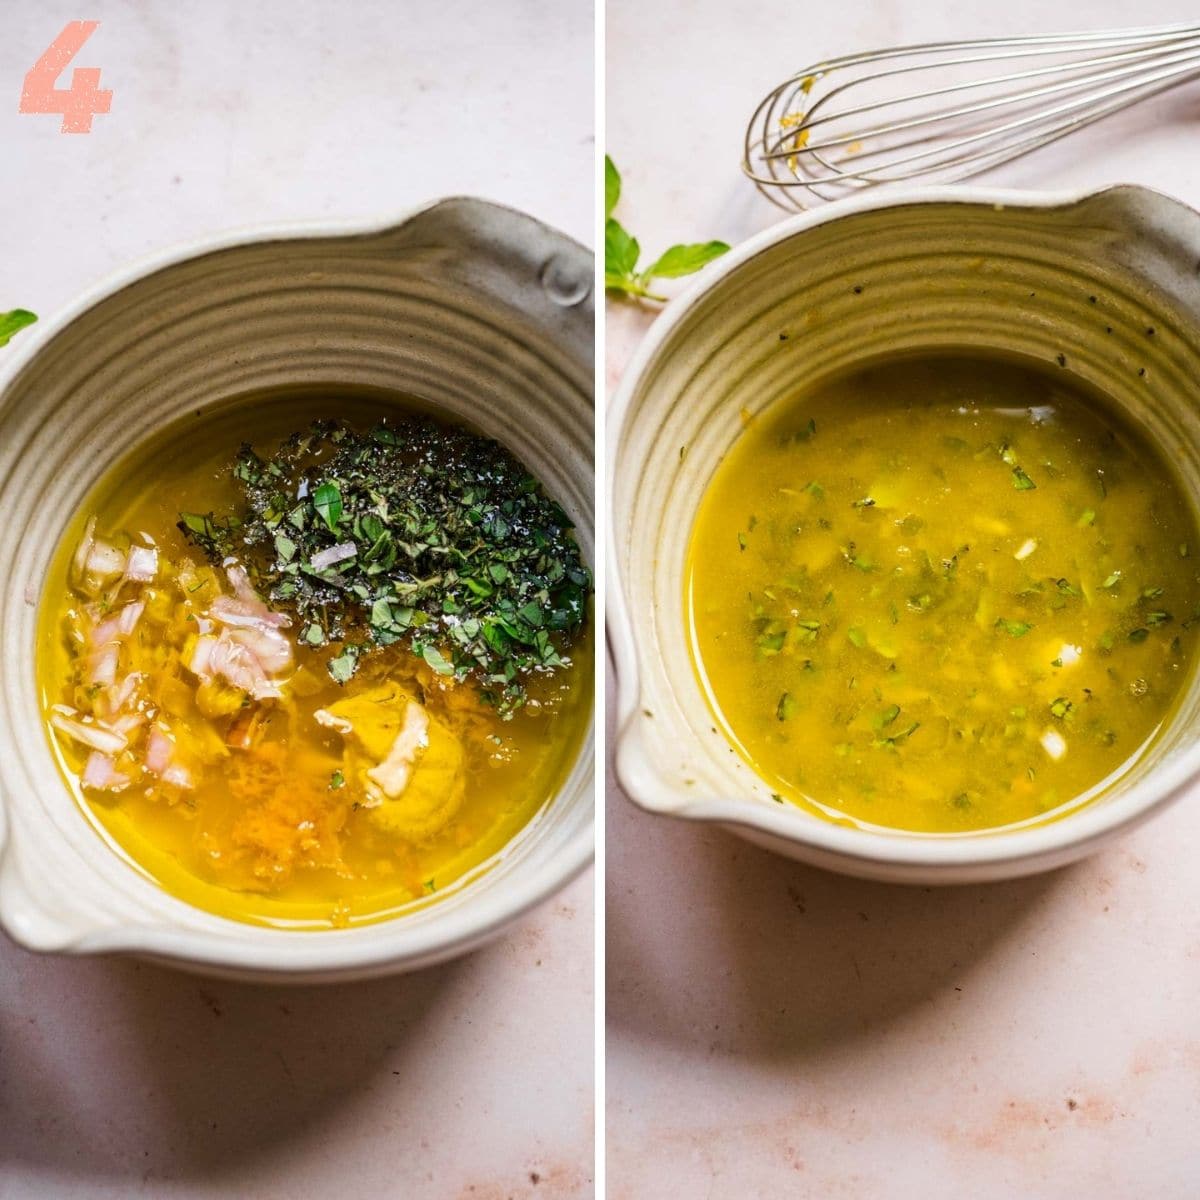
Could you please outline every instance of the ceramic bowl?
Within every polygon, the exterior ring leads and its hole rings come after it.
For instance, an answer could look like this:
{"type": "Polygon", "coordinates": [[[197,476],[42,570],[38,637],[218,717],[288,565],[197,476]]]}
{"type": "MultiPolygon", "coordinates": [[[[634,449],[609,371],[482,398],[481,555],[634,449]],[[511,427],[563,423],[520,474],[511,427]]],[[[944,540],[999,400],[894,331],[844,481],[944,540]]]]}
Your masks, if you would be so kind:
{"type": "Polygon", "coordinates": [[[1061,196],[976,189],[897,191],[859,197],[790,219],[751,239],[721,259],[656,322],[627,373],[609,414],[610,555],[609,631],[619,679],[616,766],[627,793],[647,811],[722,824],[753,842],[823,867],[874,879],[926,883],[982,881],[1032,873],[1077,859],[1184,793],[1200,771],[1200,684],[1194,672],[1175,718],[1142,759],[1117,783],[1069,815],[1030,827],[959,835],[876,832],[838,825],[771,799],[768,788],[719,733],[692,669],[682,601],[685,549],[700,496],[741,428],[741,411],[758,414],[815,380],[885,354],[972,349],[1020,354],[1074,375],[1108,395],[1174,464],[1193,502],[1200,506],[1200,214],[1145,188],[1121,186],[1090,194],[1061,196]]]}
{"type": "Polygon", "coordinates": [[[526,215],[476,200],[452,198],[382,228],[312,227],[256,230],[157,256],[95,289],[58,318],[23,335],[0,360],[0,559],[6,567],[0,590],[0,924],[18,943],[42,951],[135,953],[216,974],[307,981],[361,977],[425,965],[470,949],[568,881],[590,861],[593,844],[593,740],[590,734],[559,794],[501,854],[426,907],[381,923],[337,931],[293,931],[256,927],[208,914],[166,894],[113,853],[82,813],[57,771],[41,721],[35,674],[36,613],[42,581],[65,526],[94,485],[118,461],[176,418],[258,390],[325,384],[386,389],[415,397],[498,438],[534,470],[575,521],[585,557],[592,559],[594,454],[592,257],[585,249],[526,215]]]}

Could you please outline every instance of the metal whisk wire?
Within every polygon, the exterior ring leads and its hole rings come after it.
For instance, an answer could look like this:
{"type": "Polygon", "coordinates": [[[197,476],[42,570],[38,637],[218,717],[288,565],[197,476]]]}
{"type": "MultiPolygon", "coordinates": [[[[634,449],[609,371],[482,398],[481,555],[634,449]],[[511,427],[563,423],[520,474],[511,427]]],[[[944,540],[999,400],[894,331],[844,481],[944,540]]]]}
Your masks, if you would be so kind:
{"type": "Polygon", "coordinates": [[[845,56],[801,70],[766,95],[747,124],[742,169],[770,200],[784,208],[804,208],[809,197],[830,199],[865,186],[923,178],[946,182],[969,177],[1040,147],[1134,103],[1200,76],[1200,24],[922,44],[845,56]],[[989,74],[982,64],[1001,64],[999,74],[989,74]]]}

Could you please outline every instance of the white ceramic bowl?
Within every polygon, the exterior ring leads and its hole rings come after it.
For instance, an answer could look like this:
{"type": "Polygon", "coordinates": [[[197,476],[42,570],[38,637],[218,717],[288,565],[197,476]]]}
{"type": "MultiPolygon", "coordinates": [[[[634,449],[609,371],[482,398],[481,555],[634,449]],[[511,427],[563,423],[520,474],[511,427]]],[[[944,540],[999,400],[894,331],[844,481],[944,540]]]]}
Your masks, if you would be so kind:
{"type": "Polygon", "coordinates": [[[161,254],[101,284],[62,314],[24,334],[0,359],[0,558],[5,565],[0,594],[0,924],[18,943],[42,951],[136,953],[219,975],[309,981],[363,977],[429,964],[470,949],[568,881],[590,861],[593,845],[593,739],[591,731],[560,793],[501,854],[426,907],[378,924],[338,931],[288,931],[250,926],[201,911],[164,893],[114,853],[91,826],[58,774],[42,724],[35,675],[36,606],[51,556],[75,510],[111,466],[171,421],[248,392],[291,385],[367,386],[416,396],[498,438],[528,464],[573,517],[586,559],[594,559],[593,260],[585,249],[526,215],[480,201],[452,198],[382,227],[310,226],[252,230],[161,254]]]}
{"type": "Polygon", "coordinates": [[[771,801],[769,790],[719,733],[692,669],[683,617],[683,569],[687,539],[700,496],[741,427],[740,410],[758,414],[816,379],[887,353],[973,348],[1022,354],[1073,373],[1109,396],[1177,466],[1184,486],[1200,508],[1200,215],[1176,201],[1141,188],[1123,186],[1083,195],[1052,195],[979,189],[889,191],[831,205],[780,223],[724,256],[654,324],[624,379],[608,418],[608,485],[611,499],[609,633],[619,679],[616,770],[627,793],[647,811],[724,824],[749,840],[820,866],[878,880],[948,884],[1004,878],[1051,868],[1082,856],[1184,793],[1200,771],[1200,681],[1194,672],[1177,715],[1150,750],[1121,780],[1064,818],[1017,829],[954,835],[875,832],[846,827],[771,801]]]}

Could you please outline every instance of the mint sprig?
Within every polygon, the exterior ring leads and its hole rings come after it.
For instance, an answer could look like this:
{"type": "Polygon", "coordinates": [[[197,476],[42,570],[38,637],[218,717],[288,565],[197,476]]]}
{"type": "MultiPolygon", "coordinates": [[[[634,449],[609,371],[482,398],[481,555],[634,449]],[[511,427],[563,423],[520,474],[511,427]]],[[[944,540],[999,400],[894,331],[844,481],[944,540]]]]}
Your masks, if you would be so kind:
{"type": "Polygon", "coordinates": [[[30,311],[18,308],[4,313],[0,313],[0,347],[5,346],[18,331],[38,321],[37,315],[30,311]]]}
{"type": "Polygon", "coordinates": [[[663,302],[668,298],[650,291],[651,280],[682,277],[693,273],[729,250],[728,244],[718,241],[675,245],[667,249],[648,267],[639,272],[637,268],[641,253],[639,243],[612,215],[621,195],[621,177],[611,158],[605,155],[605,290],[624,294],[635,298],[663,302]]]}

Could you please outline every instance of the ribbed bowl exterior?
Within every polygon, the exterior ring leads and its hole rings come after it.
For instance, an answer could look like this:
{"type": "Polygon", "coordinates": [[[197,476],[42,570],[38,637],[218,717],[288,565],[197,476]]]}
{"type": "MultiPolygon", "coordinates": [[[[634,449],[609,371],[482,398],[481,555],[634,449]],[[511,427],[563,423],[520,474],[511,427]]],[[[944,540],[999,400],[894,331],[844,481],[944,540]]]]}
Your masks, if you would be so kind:
{"type": "Polygon", "coordinates": [[[1200,720],[1200,680],[1195,675],[1171,728],[1128,775],[1075,814],[1036,828],[953,836],[877,833],[837,825],[790,806],[782,807],[716,728],[692,667],[683,604],[685,550],[699,499],[745,421],[828,376],[885,355],[970,350],[1021,355],[1080,378],[1106,394],[1172,461],[1193,501],[1200,507],[1200,287],[1200,216],[1175,201],[1143,189],[1122,187],[1071,199],[959,189],[869,198],[789,220],[734,251],[656,325],[616,399],[609,420],[611,515],[610,634],[619,674],[618,772],[634,799],[653,811],[730,823],[750,839],[826,867],[876,878],[916,882],[953,882],[1010,876],[1047,868],[1075,858],[1179,791],[1200,767],[1195,746],[1200,720]]]}
{"type": "Polygon", "coordinates": [[[36,607],[55,547],[84,498],[114,465],[175,421],[256,391],[302,386],[382,389],[411,396],[500,440],[532,469],[573,518],[586,558],[594,557],[593,265],[588,251],[531,218],[483,201],[445,200],[383,229],[358,232],[312,229],[240,235],[213,247],[185,250],[104,286],[47,330],[0,382],[0,558],[10,568],[0,585],[0,815],[0,922],[18,942],[46,950],[135,952],[217,974],[310,980],[364,976],[422,965],[467,950],[562,884],[590,860],[593,842],[593,740],[591,732],[560,794],[495,861],[434,904],[377,925],[329,932],[268,930],[226,920],[172,899],[121,860],[99,838],[60,779],[42,726],[35,670],[36,607]]]}

